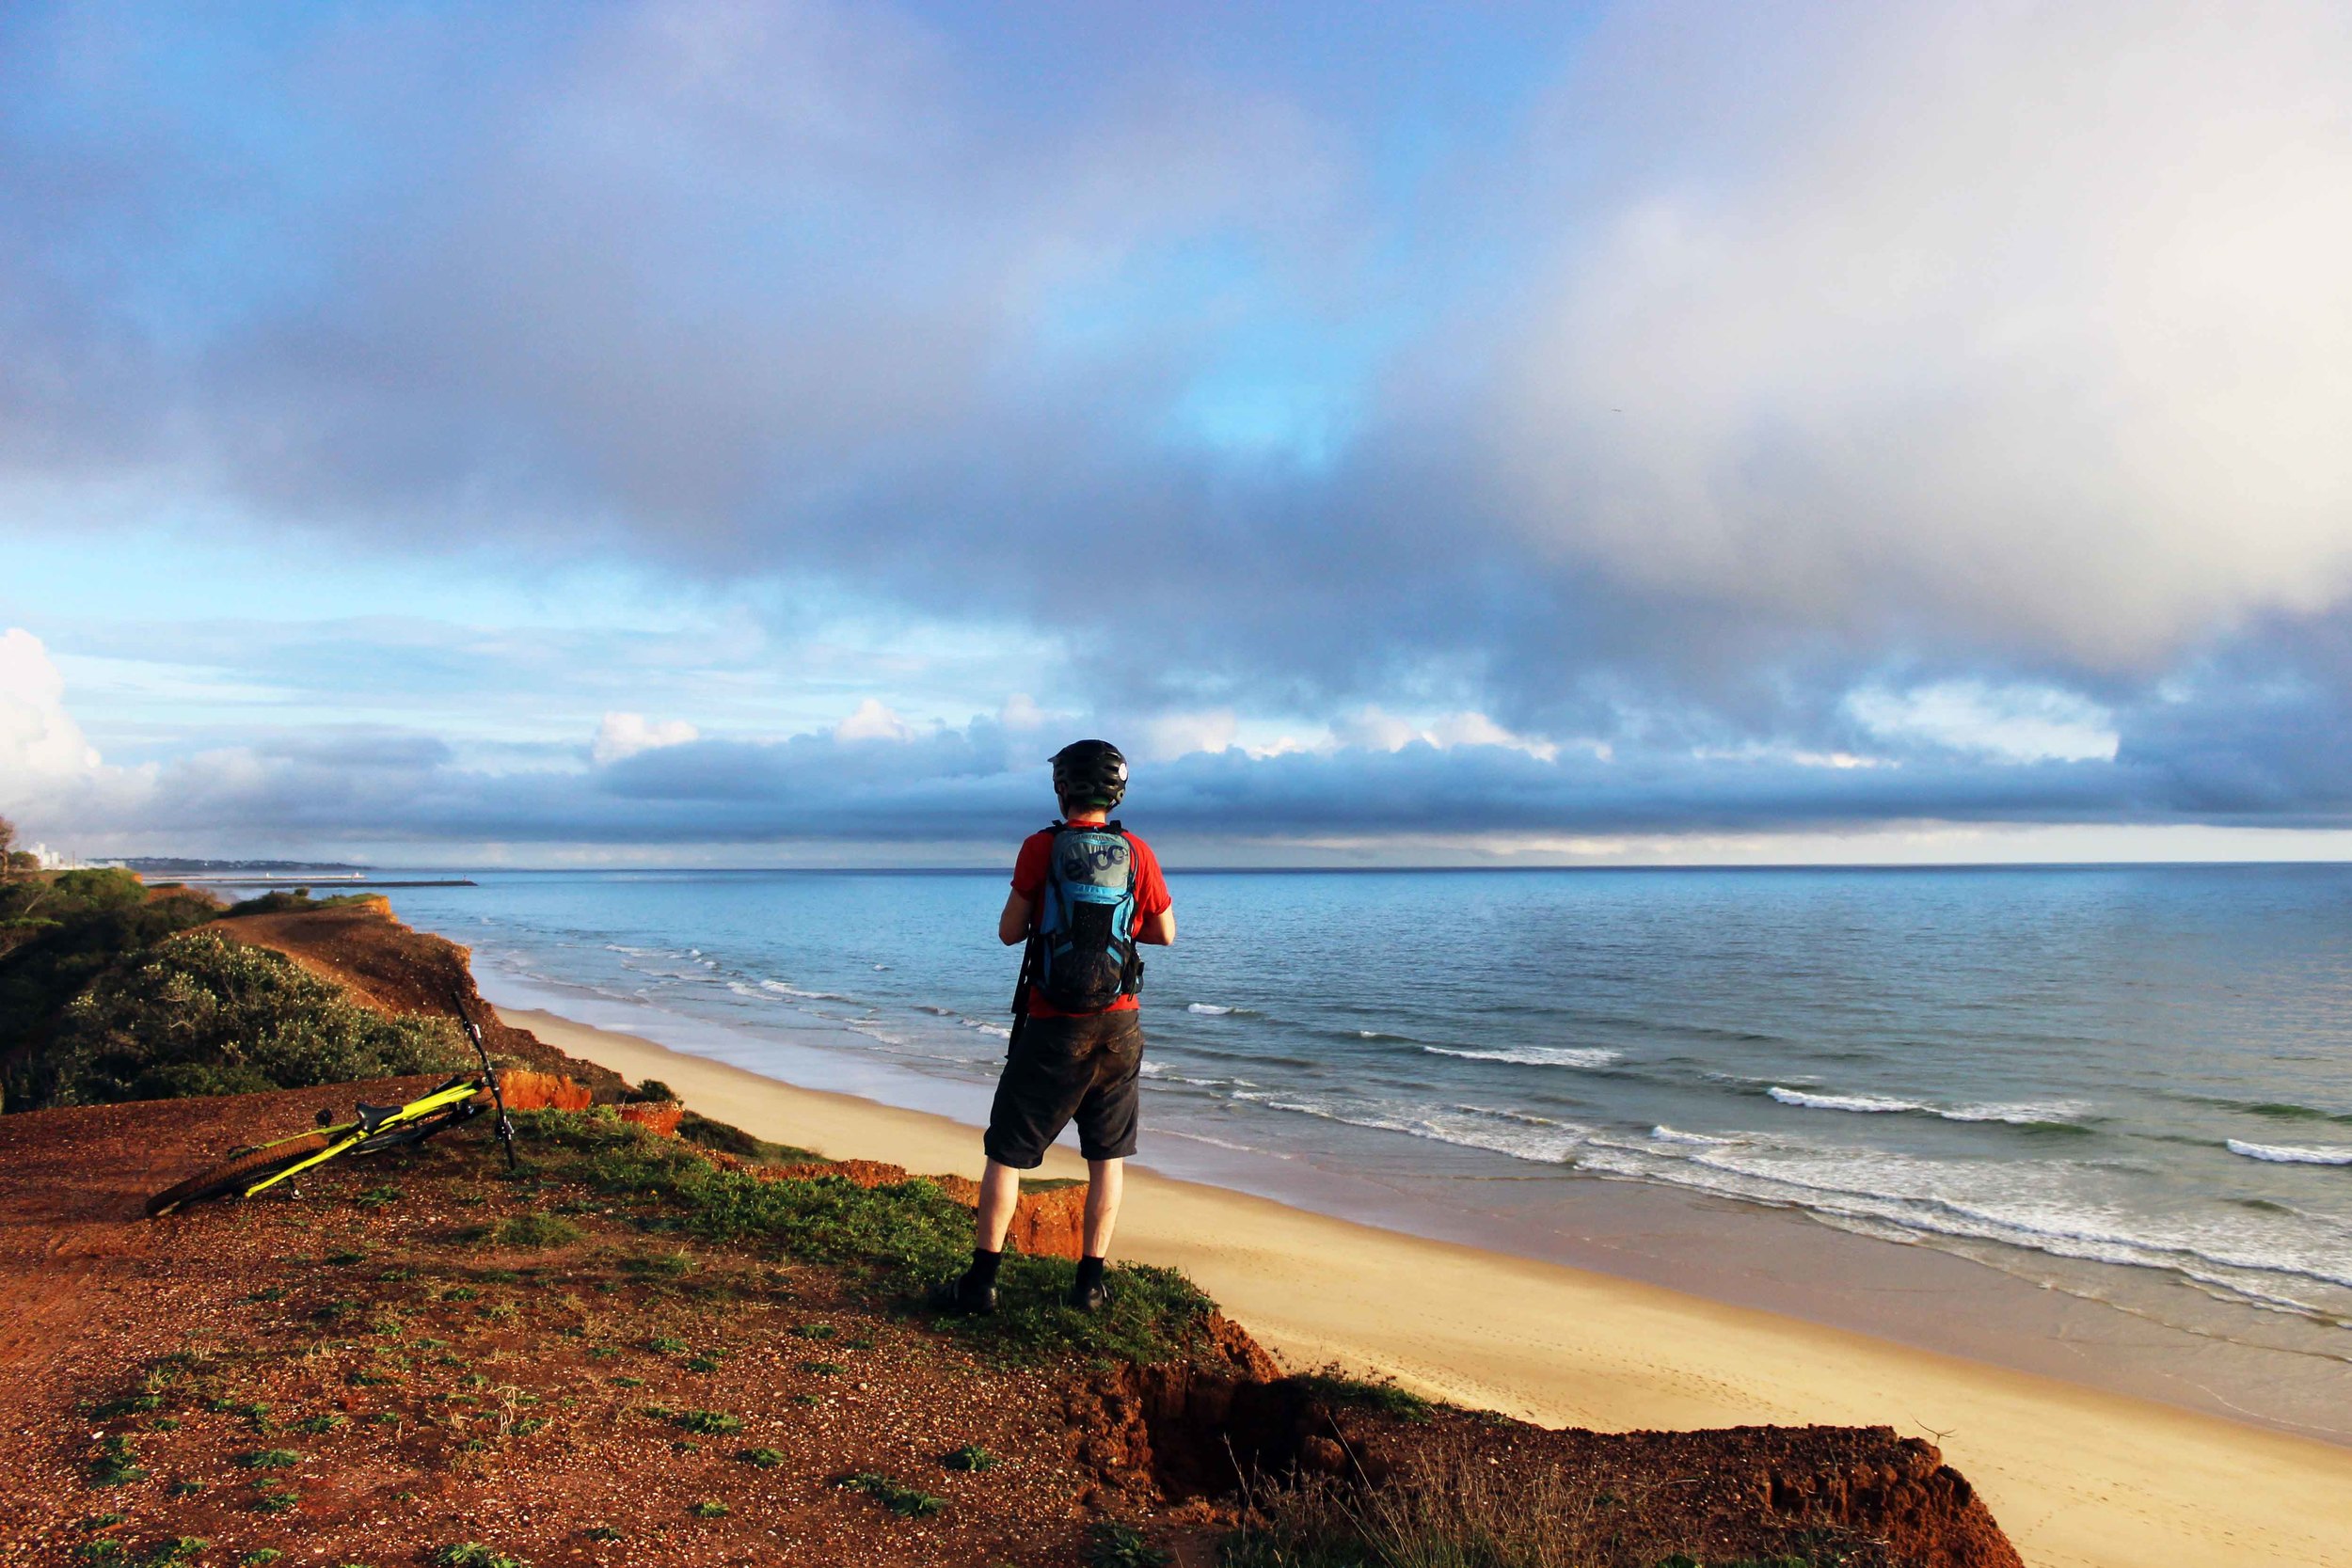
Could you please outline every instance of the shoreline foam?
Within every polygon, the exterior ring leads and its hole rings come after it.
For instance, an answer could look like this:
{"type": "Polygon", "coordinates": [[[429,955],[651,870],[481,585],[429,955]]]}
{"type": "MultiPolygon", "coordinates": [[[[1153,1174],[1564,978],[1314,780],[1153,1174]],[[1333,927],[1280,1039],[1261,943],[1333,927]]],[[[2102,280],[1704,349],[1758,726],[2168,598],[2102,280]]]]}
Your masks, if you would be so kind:
{"type": "MultiPolygon", "coordinates": [[[[1181,1266],[1293,1367],[1328,1362],[1390,1373],[1421,1391],[1547,1423],[1619,1430],[1814,1422],[1888,1425],[1931,1436],[1983,1492],[2027,1561],[2051,1568],[2119,1568],[2173,1560],[2352,1565],[2352,1451],[2302,1438],[1586,1271],[1391,1232],[1136,1168],[1118,1247],[1122,1258],[1181,1266]]],[[[974,1130],[946,1117],[810,1089],[540,1011],[502,1010],[548,1043],[635,1079],[660,1077],[696,1108],[767,1138],[929,1170],[977,1175],[981,1161],[974,1130]]],[[[1083,1174],[1073,1154],[1051,1151],[1046,1175],[1083,1174]]]]}

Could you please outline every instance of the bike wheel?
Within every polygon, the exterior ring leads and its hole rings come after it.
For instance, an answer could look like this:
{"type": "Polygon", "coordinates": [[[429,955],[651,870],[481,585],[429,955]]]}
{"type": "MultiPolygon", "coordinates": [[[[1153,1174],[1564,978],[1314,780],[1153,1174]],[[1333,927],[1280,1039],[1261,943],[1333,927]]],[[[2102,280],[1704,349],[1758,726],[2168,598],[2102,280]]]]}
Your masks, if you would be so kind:
{"type": "Polygon", "coordinates": [[[248,1185],[275,1171],[304,1160],[330,1147],[332,1140],[326,1132],[314,1132],[255,1149],[222,1162],[149,1197],[144,1209],[149,1217],[159,1217],[185,1204],[222,1196],[248,1185]]]}

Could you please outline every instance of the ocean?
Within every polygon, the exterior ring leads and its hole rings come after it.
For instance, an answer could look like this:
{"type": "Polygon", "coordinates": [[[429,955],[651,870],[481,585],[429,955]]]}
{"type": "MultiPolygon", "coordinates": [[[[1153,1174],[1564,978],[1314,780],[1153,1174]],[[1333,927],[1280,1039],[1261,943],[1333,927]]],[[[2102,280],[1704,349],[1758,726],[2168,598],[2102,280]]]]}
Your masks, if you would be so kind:
{"type": "MultiPolygon", "coordinates": [[[[1146,1162],[1381,1220],[1405,1200],[1417,1228],[1445,1230],[1447,1204],[1478,1215],[1481,1243],[1559,1230],[1596,1180],[1689,1194],[1709,1211],[1769,1208],[1843,1233],[1937,1250],[2170,1330],[2342,1370],[2352,1347],[2352,866],[2137,866],[2042,868],[1287,873],[1171,871],[1181,942],[1148,954],[1146,1162]]],[[[471,872],[481,886],[396,893],[402,918],[473,946],[485,992],[803,1082],[978,1115],[1005,1045],[1016,954],[993,942],[1001,874],[791,872],[471,872]]]]}

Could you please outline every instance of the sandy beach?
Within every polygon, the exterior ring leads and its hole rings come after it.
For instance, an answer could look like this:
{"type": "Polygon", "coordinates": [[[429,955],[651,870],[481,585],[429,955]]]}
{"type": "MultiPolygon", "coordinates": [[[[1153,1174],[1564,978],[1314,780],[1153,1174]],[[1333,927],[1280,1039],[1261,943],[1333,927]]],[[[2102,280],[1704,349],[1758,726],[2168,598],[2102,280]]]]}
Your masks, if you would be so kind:
{"type": "MultiPolygon", "coordinates": [[[[1417,1391],[1549,1424],[1621,1430],[1787,1423],[1883,1424],[1931,1438],[1982,1491],[2026,1560],[2039,1568],[2134,1568],[2168,1562],[2352,1565],[2352,1450],[1600,1275],[1380,1230],[1136,1168],[1117,1247],[1121,1258],[1182,1267],[1293,1368],[1331,1363],[1391,1375],[1417,1391]]],[[[541,1011],[505,1010],[503,1016],[564,1050],[635,1079],[660,1078],[694,1108],[770,1139],[931,1171],[979,1174],[977,1132],[948,1118],[789,1085],[541,1011]]],[[[1055,1149],[1046,1174],[1083,1175],[1074,1153],[1055,1149]]]]}

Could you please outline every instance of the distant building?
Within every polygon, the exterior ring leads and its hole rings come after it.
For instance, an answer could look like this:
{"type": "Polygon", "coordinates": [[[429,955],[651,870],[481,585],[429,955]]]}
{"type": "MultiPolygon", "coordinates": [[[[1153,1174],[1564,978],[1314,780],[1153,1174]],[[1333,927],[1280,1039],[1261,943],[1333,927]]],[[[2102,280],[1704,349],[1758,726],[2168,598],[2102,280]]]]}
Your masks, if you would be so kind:
{"type": "Polygon", "coordinates": [[[52,849],[44,843],[36,843],[27,847],[40,869],[52,871],[80,869],[94,869],[119,867],[123,863],[119,859],[86,860],[69,851],[52,849]]]}

